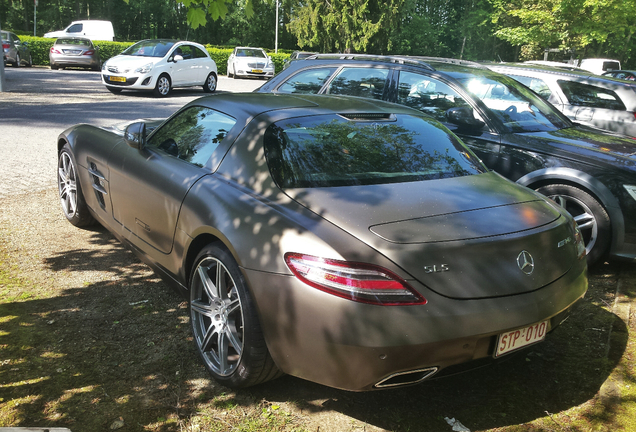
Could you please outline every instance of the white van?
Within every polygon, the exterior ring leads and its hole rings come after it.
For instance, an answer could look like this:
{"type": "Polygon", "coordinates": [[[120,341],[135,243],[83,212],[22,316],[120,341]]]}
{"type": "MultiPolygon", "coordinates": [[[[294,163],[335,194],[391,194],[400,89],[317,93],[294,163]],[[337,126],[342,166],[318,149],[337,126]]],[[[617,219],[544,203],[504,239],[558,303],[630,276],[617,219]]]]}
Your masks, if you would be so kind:
{"type": "Polygon", "coordinates": [[[68,27],[63,30],[51,32],[44,34],[44,38],[75,37],[84,37],[93,40],[114,41],[114,32],[112,24],[110,21],[93,20],[84,20],[82,21],[73,21],[68,27]]]}
{"type": "Polygon", "coordinates": [[[611,59],[593,58],[581,59],[580,67],[590,72],[600,75],[607,71],[616,70],[620,70],[621,66],[620,61],[611,59]]]}

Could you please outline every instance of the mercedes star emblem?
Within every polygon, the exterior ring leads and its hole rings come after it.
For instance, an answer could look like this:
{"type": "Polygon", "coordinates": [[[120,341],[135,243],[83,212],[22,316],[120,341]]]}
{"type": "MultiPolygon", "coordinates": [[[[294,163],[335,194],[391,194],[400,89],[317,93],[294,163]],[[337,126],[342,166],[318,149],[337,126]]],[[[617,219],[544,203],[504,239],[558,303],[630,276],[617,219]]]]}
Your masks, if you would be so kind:
{"type": "Polygon", "coordinates": [[[519,268],[527,275],[529,275],[533,273],[535,267],[533,258],[531,254],[524,250],[517,256],[517,263],[519,268]]]}

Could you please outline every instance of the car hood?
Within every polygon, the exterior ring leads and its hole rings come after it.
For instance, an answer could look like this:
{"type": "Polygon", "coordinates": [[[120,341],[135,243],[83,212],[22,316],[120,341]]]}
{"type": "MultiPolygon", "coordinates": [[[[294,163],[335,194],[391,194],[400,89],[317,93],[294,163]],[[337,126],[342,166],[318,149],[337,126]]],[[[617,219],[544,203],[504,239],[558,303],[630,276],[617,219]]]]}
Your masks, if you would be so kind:
{"type": "Polygon", "coordinates": [[[119,55],[112,58],[107,61],[107,65],[110,67],[116,67],[121,72],[126,72],[143,66],[149,63],[156,64],[160,62],[164,58],[154,57],[133,56],[123,55],[119,55]]]}
{"type": "Polygon", "coordinates": [[[440,294],[455,298],[483,298],[517,294],[538,289],[561,277],[572,265],[576,257],[572,235],[571,220],[558,209],[536,193],[513,183],[492,172],[478,175],[422,182],[331,188],[318,188],[286,191],[295,200],[343,230],[379,251],[421,283],[440,294]],[[533,255],[538,270],[529,275],[521,271],[517,259],[524,250],[533,255]]]}
{"type": "Polygon", "coordinates": [[[593,159],[594,164],[604,161],[611,163],[618,161],[623,165],[630,160],[632,164],[636,163],[636,139],[611,132],[580,125],[549,132],[535,132],[515,134],[510,137],[511,141],[516,142],[524,141],[528,145],[538,149],[543,148],[547,151],[565,156],[569,153],[575,153],[577,161],[585,157],[593,159]]]}

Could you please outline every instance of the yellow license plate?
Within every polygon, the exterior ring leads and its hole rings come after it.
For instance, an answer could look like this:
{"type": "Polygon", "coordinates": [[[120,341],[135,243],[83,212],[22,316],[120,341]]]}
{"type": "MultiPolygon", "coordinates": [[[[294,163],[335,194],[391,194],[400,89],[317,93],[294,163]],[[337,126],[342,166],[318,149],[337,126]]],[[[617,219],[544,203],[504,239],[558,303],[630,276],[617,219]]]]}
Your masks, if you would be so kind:
{"type": "Polygon", "coordinates": [[[498,338],[498,342],[494,356],[497,357],[517,350],[524,347],[544,340],[548,327],[548,321],[543,321],[543,322],[520,329],[514,330],[500,334],[498,338]]]}
{"type": "Polygon", "coordinates": [[[109,79],[110,81],[119,82],[126,82],[126,78],[124,77],[115,76],[111,76],[109,79]]]}
{"type": "Polygon", "coordinates": [[[252,73],[263,73],[263,71],[259,69],[252,69],[252,73]]]}

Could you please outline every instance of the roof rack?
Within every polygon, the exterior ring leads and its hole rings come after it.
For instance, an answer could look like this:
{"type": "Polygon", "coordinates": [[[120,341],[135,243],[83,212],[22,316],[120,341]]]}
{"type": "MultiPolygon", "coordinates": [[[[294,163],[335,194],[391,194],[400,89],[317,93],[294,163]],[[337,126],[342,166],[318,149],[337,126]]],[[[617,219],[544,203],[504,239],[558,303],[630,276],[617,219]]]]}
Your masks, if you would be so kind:
{"type": "Polygon", "coordinates": [[[431,61],[458,65],[476,67],[483,69],[488,69],[483,64],[476,62],[467,60],[439,57],[418,56],[414,56],[409,58],[418,59],[424,61],[431,61]]]}
{"type": "Polygon", "coordinates": [[[435,71],[434,68],[420,58],[404,56],[379,55],[365,54],[347,54],[332,53],[328,54],[316,54],[306,58],[306,59],[325,59],[327,60],[331,59],[342,60],[369,60],[400,64],[409,64],[421,66],[431,71],[435,71]]]}

